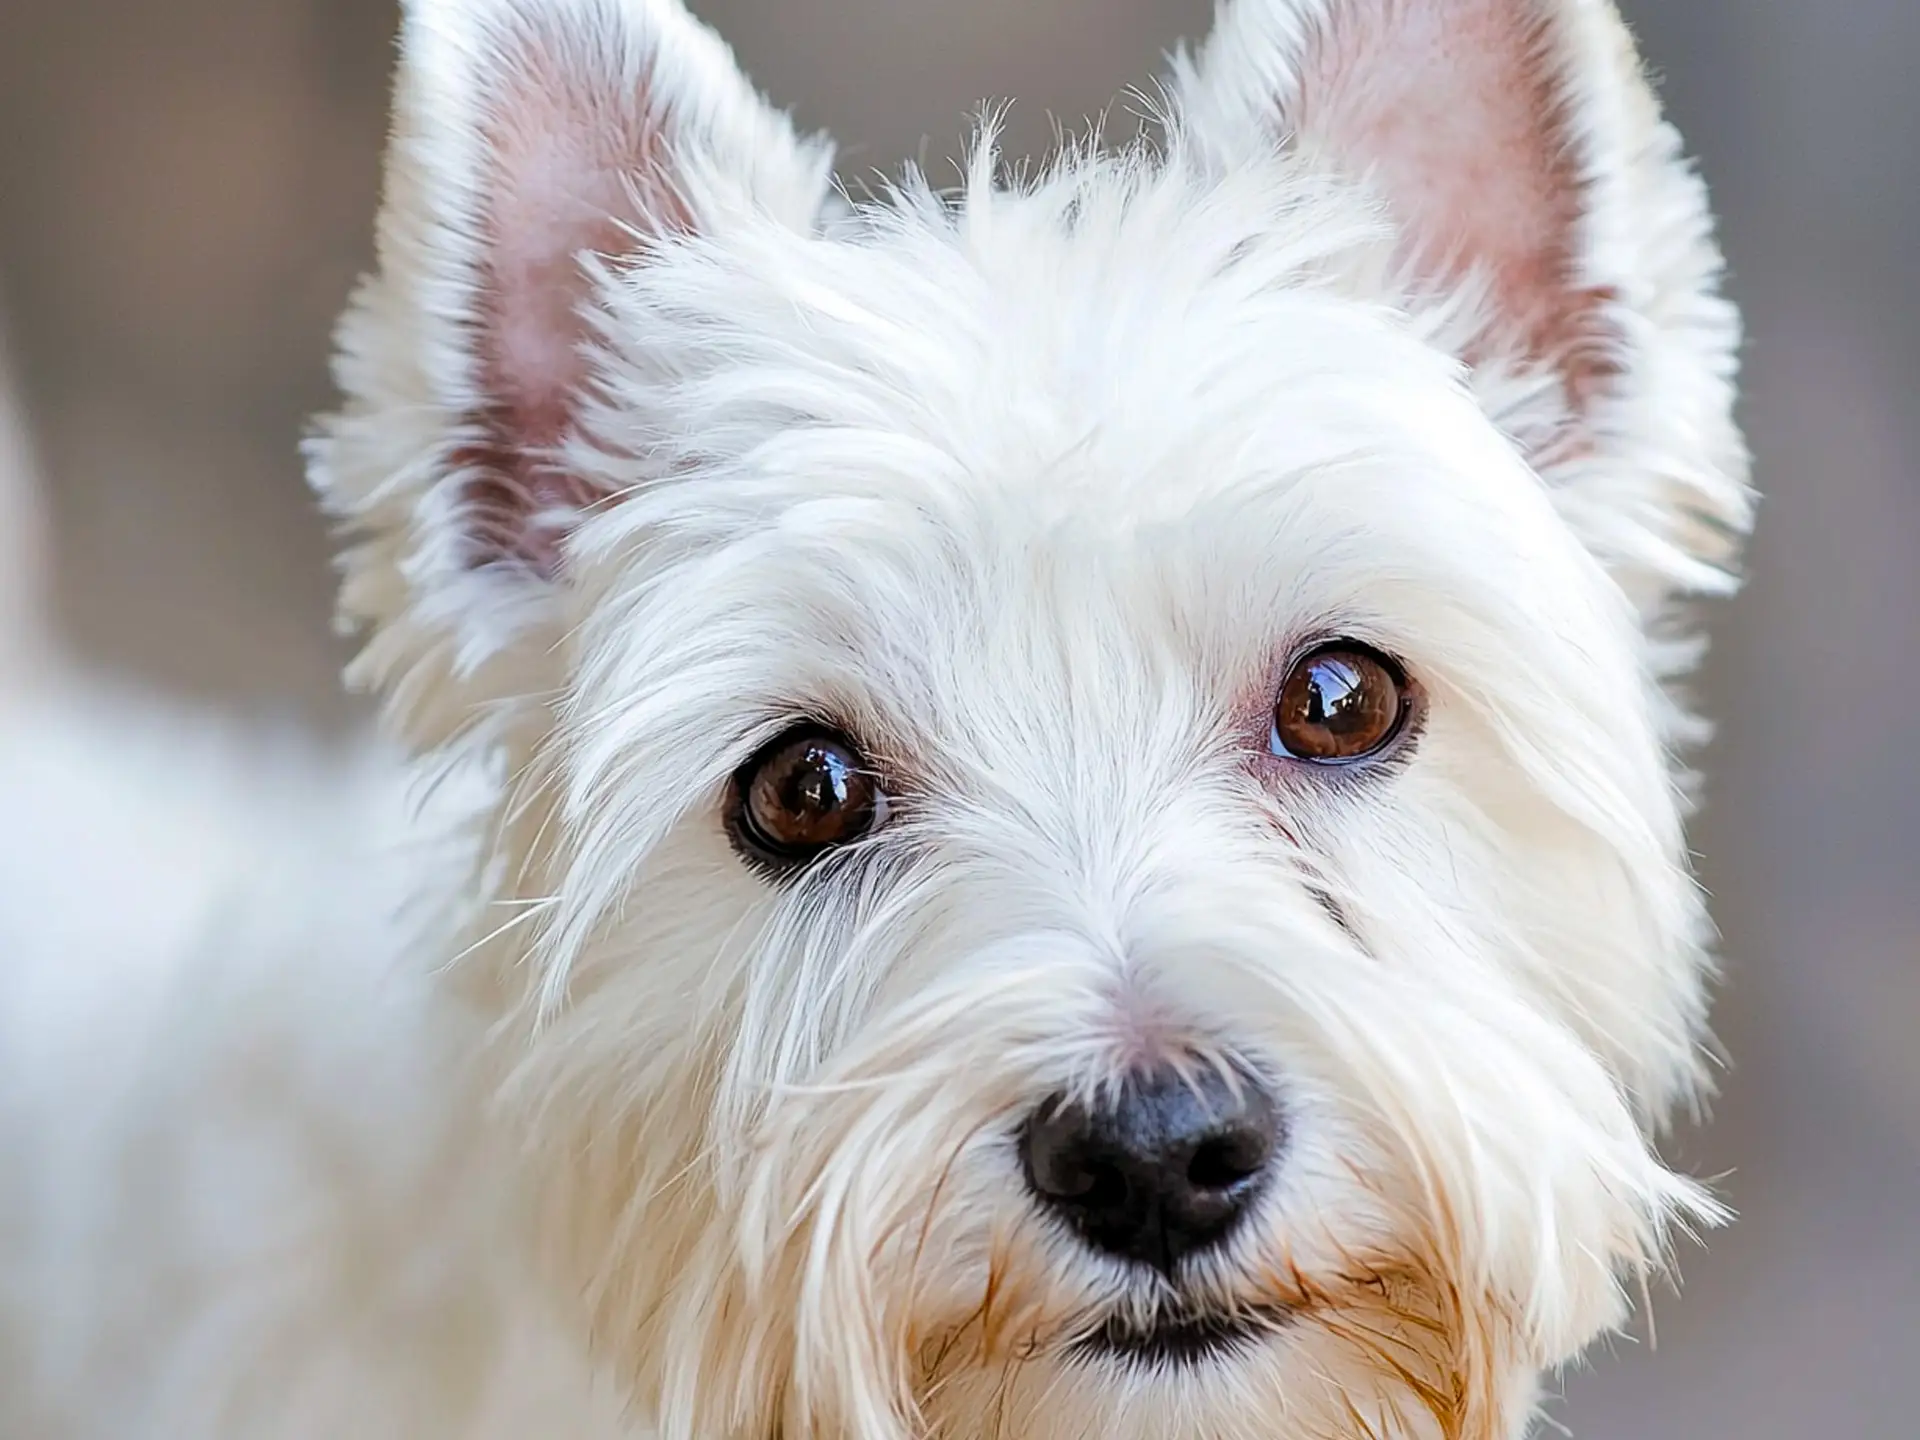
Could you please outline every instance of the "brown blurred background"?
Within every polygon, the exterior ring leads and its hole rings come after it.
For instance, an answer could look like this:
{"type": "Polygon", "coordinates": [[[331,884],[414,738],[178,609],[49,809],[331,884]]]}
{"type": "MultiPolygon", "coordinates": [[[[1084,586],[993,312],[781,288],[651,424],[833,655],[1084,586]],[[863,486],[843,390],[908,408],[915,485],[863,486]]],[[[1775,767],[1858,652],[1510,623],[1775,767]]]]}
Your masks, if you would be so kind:
{"type": "MultiPolygon", "coordinates": [[[[1715,188],[1737,293],[1751,321],[1747,414],[1766,501],[1747,594],[1718,618],[1709,703],[1722,723],[1709,810],[1696,835],[1726,936],[1729,978],[1717,1015],[1733,1063],[1711,1124],[1678,1137],[1677,1158],[1721,1183],[1743,1218],[1704,1251],[1684,1254],[1684,1294],[1657,1297],[1659,1346],[1623,1340],[1569,1380],[1555,1417],[1589,1440],[1861,1440],[1920,1436],[1920,758],[1920,402],[1920,288],[1913,269],[1920,196],[1920,0],[1626,0],[1667,98],[1715,188]]],[[[354,714],[334,681],[343,651],[328,637],[328,542],[301,485],[294,454],[304,417],[327,402],[327,328],[367,255],[394,14],[391,0],[0,0],[0,299],[48,479],[59,619],[70,642],[100,662],[248,710],[294,711],[334,727],[354,714]]],[[[1016,96],[1011,148],[1045,149],[1056,115],[1072,126],[1154,71],[1163,48],[1206,27],[1208,0],[696,0],[776,100],[841,137],[846,173],[952,155],[978,99],[1016,96]]]]}

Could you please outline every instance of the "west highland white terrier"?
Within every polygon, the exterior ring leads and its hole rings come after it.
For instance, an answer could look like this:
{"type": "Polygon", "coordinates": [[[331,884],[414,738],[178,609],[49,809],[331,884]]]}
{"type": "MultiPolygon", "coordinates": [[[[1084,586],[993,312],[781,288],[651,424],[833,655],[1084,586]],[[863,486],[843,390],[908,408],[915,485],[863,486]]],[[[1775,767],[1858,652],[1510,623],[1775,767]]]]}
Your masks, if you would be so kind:
{"type": "Polygon", "coordinates": [[[534,1438],[1507,1440],[1529,1429],[1543,1377],[1621,1320],[1676,1233],[1718,1212],[1651,1147],[1664,1116],[1699,1087],[1710,932],[1683,840],[1692,600],[1729,590],[1751,503],[1732,407],[1736,338],[1704,198],[1608,0],[1229,0],[1205,48],[1174,58],[1151,141],[1116,154],[1080,144],[1034,178],[1007,183],[986,133],[954,195],[913,174],[874,200],[836,194],[825,144],[798,136],[676,0],[410,0],[377,260],[340,330],[341,409],[309,444],[316,490],[349,534],[342,614],[366,639],[350,679],[380,694],[406,759],[316,758],[94,703],[29,705],[9,723],[0,1046],[0,1420],[16,1440],[534,1438]]]}

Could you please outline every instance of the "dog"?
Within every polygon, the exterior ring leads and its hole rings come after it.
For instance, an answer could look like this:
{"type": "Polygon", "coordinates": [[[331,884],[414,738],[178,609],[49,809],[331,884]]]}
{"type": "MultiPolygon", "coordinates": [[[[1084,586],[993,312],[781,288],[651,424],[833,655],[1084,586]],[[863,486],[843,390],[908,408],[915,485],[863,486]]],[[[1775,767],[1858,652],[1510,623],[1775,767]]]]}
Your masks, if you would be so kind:
{"type": "Polygon", "coordinates": [[[872,197],[836,191],[826,142],[796,133],[677,0],[407,0],[377,259],[338,331],[339,407],[306,447],[315,490],[345,536],[341,616],[364,640],[348,678],[383,700],[384,744],[330,754],[80,693],[24,707],[0,743],[1,842],[0,1419],[21,1440],[508,1437],[1507,1440],[1529,1431],[1547,1378],[1605,1331],[1719,1203],[1656,1155],[1662,1122],[1701,1092],[1712,935],[1685,844],[1699,601],[1732,591],[1753,505],[1734,405],[1737,338],[1705,198],[1609,0],[1227,0],[1205,45],[1176,55],[1139,144],[1072,144],[1042,173],[1008,181],[987,125],[953,194],[912,172],[872,197]]]}

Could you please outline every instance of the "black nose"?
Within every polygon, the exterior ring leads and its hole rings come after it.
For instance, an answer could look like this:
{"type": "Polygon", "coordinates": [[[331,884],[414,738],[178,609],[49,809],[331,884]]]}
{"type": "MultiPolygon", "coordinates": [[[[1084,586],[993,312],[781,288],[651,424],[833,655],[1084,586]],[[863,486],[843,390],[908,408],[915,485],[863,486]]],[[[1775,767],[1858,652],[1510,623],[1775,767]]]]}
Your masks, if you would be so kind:
{"type": "Polygon", "coordinates": [[[1171,1272],[1184,1257],[1223,1240],[1263,1187],[1282,1138],[1282,1119],[1269,1091],[1245,1072],[1223,1074],[1212,1068],[1179,1072],[1169,1068],[1130,1075],[1111,1096],[1087,1106],[1055,1096],[1030,1117],[1021,1140],[1027,1181],[1040,1200],[1095,1248],[1171,1272]]]}

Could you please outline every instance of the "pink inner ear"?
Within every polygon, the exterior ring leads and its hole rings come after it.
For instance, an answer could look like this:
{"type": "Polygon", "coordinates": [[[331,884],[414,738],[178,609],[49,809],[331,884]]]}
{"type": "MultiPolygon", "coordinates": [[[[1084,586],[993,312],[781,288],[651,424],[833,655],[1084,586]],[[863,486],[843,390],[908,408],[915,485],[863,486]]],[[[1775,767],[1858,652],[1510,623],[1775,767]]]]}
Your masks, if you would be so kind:
{"type": "Polygon", "coordinates": [[[1351,0],[1333,6],[1334,19],[1316,39],[1303,69],[1298,131],[1354,167],[1371,173],[1405,228],[1412,260],[1453,280],[1476,267],[1492,281],[1497,317],[1487,345],[1557,369],[1576,410],[1615,372],[1603,308],[1609,292],[1579,285],[1575,268],[1585,201],[1569,111],[1540,6],[1535,0],[1351,0]]]}
{"type": "Polygon", "coordinates": [[[617,56],[581,52],[584,44],[538,34],[521,37],[515,65],[503,71],[482,139],[488,162],[476,304],[477,372],[487,405],[472,421],[485,437],[455,458],[474,472],[465,496],[473,567],[509,559],[550,577],[557,569],[564,528],[555,520],[604,498],[592,483],[564,469],[555,453],[573,425],[589,377],[581,306],[589,293],[582,253],[622,254],[634,248],[630,230],[656,234],[690,225],[685,207],[662,178],[667,147],[659,119],[638,88],[628,89],[617,56]]]}

